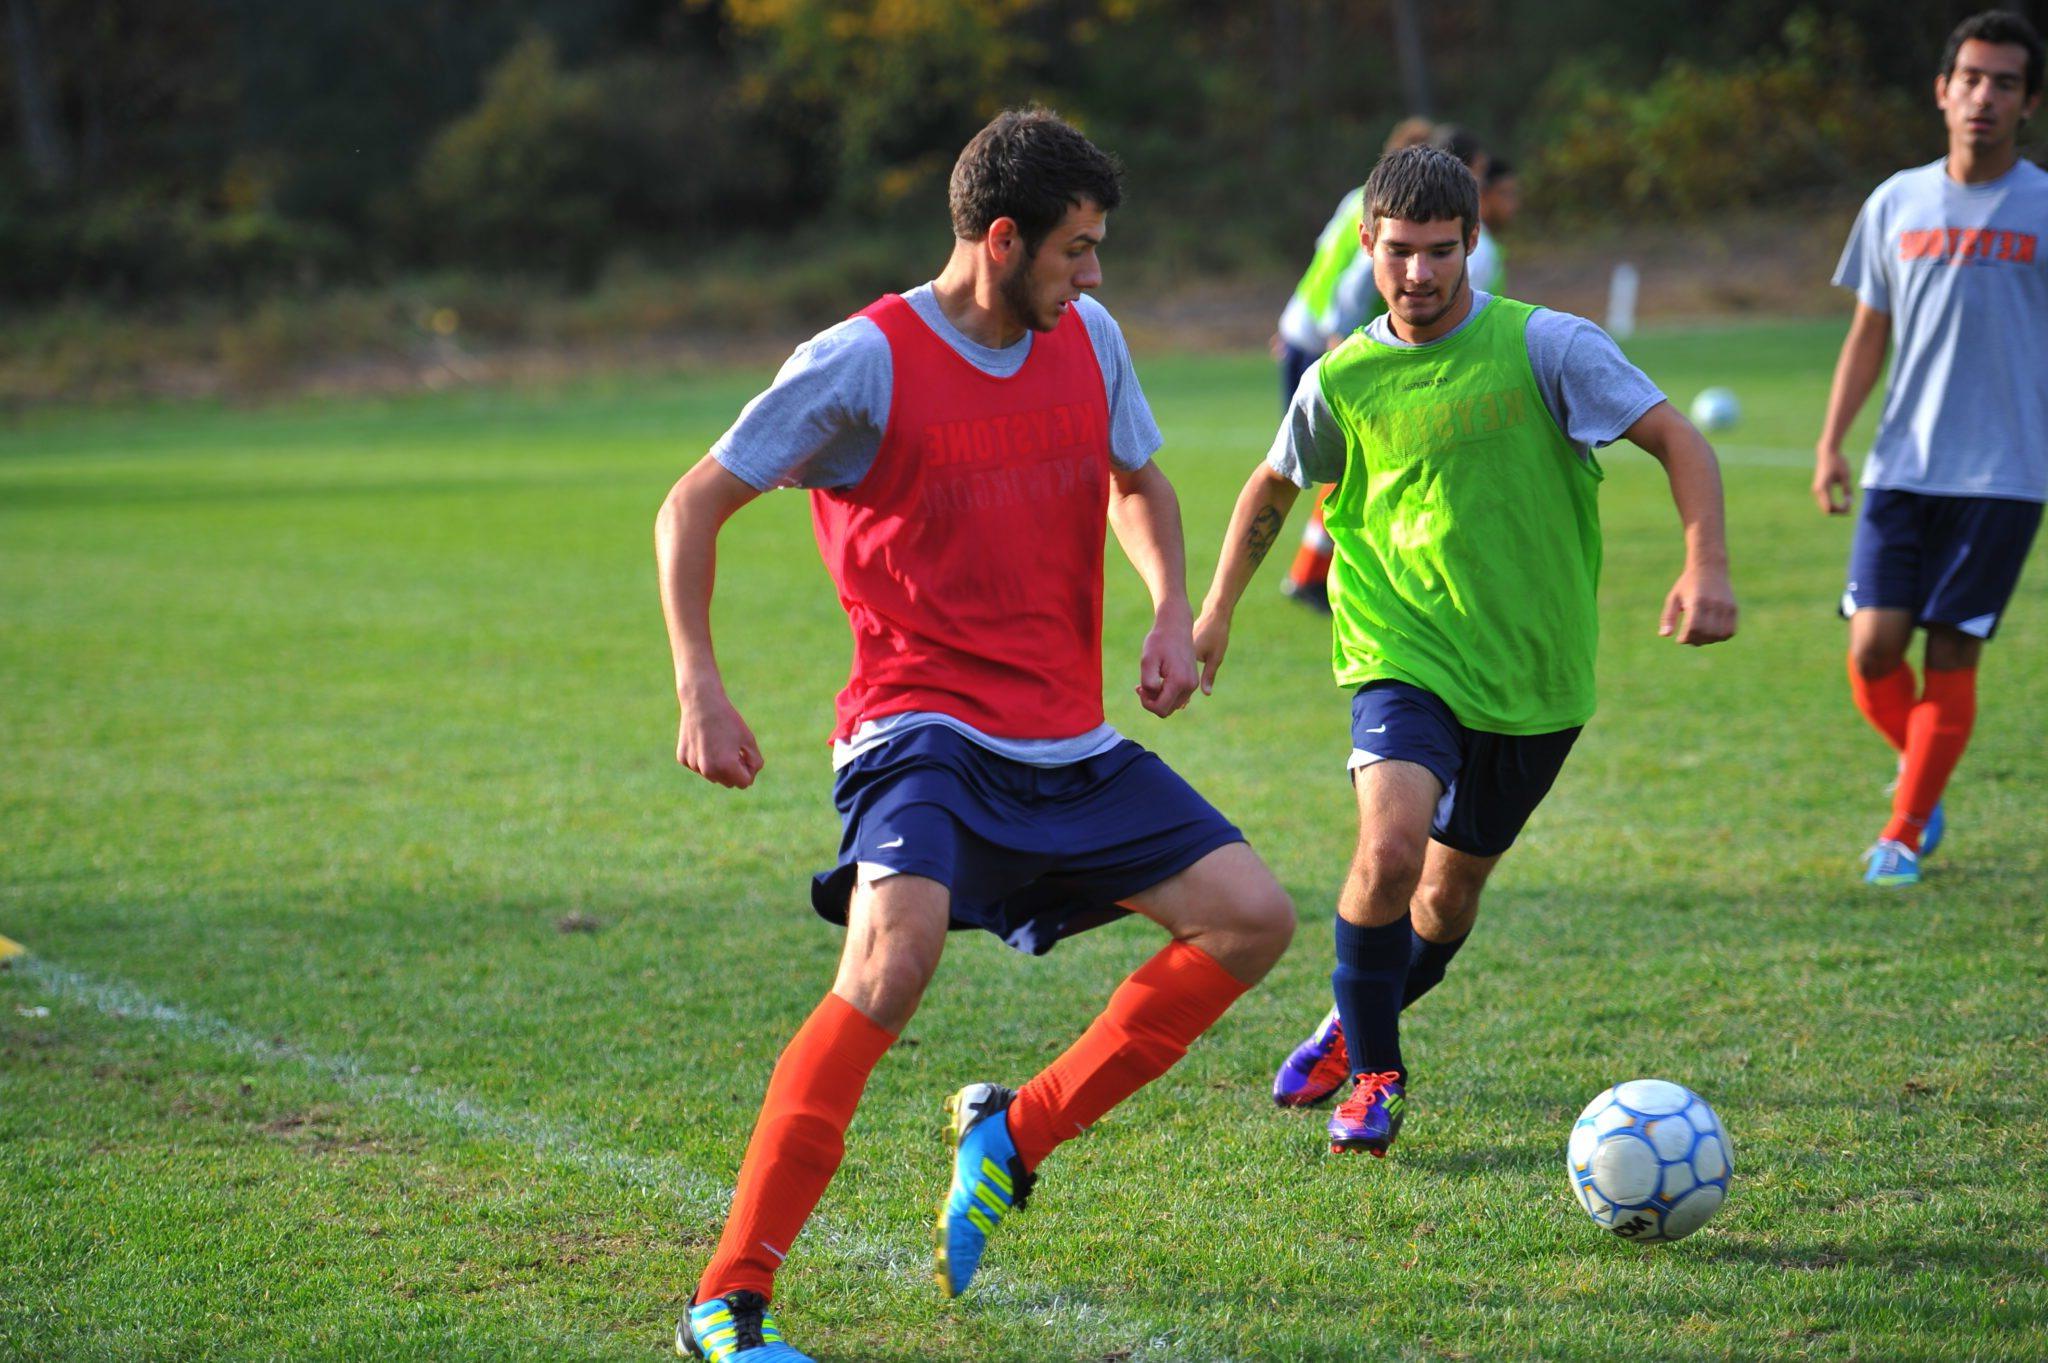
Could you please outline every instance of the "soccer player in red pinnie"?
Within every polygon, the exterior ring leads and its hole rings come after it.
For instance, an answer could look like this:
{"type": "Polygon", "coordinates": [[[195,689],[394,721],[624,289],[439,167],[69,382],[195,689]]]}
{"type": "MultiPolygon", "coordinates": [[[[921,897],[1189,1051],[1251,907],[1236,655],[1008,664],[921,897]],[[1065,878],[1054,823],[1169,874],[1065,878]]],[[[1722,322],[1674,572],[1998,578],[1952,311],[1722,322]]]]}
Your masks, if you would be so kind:
{"type": "Polygon", "coordinates": [[[763,768],[763,753],[720,681],[708,626],[715,544],[723,522],[765,490],[809,488],[817,541],[853,628],[853,665],[833,731],[834,799],[844,824],[838,866],[814,879],[812,906],[848,928],[836,980],[779,1057],[744,1157],[724,1234],[677,1329],[678,1351],[718,1363],[802,1361],[769,1312],[776,1272],[840,1162],[847,1128],[869,1074],[912,1016],[937,967],[949,926],[983,928],[1028,954],[1131,911],[1155,921],[1170,941],[1124,981],[1080,1039],[1020,1089],[972,1082],[949,1098],[956,1160],[939,1222],[938,1278],[949,1295],[968,1287],[994,1226],[1023,1204],[1047,1155],[1170,1067],[1284,951],[1296,920],[1289,899],[1237,830],[1156,757],[1104,721],[1101,644],[1106,525],[1149,588],[1156,615],[1140,650],[1138,698],[1162,718],[1185,706],[1196,680],[1178,500],[1152,456],[1161,443],[1118,326],[1093,299],[1107,217],[1122,198],[1117,164],[1056,115],[1038,109],[1001,114],[966,146],[951,175],[954,252],[937,280],[879,301],[807,342],[668,497],[657,522],[657,556],[681,713],[677,760],[712,782],[745,789],[763,768]]]}
{"type": "Polygon", "coordinates": [[[1862,482],[1865,495],[1853,539],[1843,610],[1849,619],[1849,683],[1858,710],[1900,755],[1890,818],[1865,856],[1867,883],[1891,887],[1914,885],[1945,832],[1943,793],[1974,728],[1977,667],[2017,584],[2048,497],[2048,173],[2017,154],[2019,130],[2041,105],[2043,41],[2024,17],[1989,10],[1965,21],[1951,33],[1933,91],[1949,132],[1945,158],[1898,174],[1874,191],[1860,213],[1833,281],[1855,291],[1858,303],[1836,367],[1811,492],[1827,514],[1847,515],[1853,501],[1842,441],[1894,350],[1890,382],[1862,482]],[[1923,676],[1917,683],[1907,655],[1916,629],[1924,632],[1923,676]]]}

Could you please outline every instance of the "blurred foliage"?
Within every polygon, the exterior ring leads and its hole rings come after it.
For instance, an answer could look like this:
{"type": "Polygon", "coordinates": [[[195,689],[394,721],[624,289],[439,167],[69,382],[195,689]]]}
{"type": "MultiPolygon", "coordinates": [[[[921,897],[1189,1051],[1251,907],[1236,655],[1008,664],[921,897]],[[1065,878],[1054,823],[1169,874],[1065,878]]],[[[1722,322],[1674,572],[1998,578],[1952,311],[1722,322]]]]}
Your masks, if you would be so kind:
{"type": "Polygon", "coordinates": [[[793,171],[720,73],[700,58],[625,56],[570,73],[560,67],[554,41],[536,32],[518,43],[489,77],[479,105],[438,132],[420,159],[412,193],[395,205],[393,228],[423,259],[515,269],[550,269],[588,283],[621,239],[652,238],[673,224],[720,222],[727,231],[771,226],[793,188],[793,171]]]}
{"type": "MultiPolygon", "coordinates": [[[[1297,262],[1335,199],[1364,175],[1388,126],[1403,114],[1390,0],[373,0],[314,8],[251,0],[5,0],[15,44],[0,72],[7,135],[0,168],[0,298],[142,300],[177,293],[245,298],[379,283],[451,266],[593,288],[616,260],[685,266],[757,239],[789,269],[850,276],[930,268],[944,251],[944,183],[957,147],[998,108],[1038,99],[1068,114],[1127,163],[1130,193],[1115,228],[1119,257],[1157,271],[1244,272],[1297,262]]],[[[1586,218],[1617,209],[1681,217],[1863,192],[1887,170],[1939,154],[1942,134],[1926,94],[1943,35],[1973,5],[1929,0],[1736,0],[1708,7],[1681,0],[1444,0],[1418,9],[1437,115],[1457,117],[1528,169],[1531,213],[1586,218]]]]}
{"type": "Polygon", "coordinates": [[[1690,221],[1722,210],[1772,203],[1839,186],[1868,184],[1927,154],[1928,100],[1923,93],[1877,87],[1870,77],[1865,47],[1855,26],[1802,11],[1787,23],[1781,45],[1717,70],[1686,61],[1674,61],[1644,90],[1621,89],[1581,61],[1555,71],[1538,100],[1539,131],[1528,181],[1529,197],[1555,217],[1650,212],[1690,221]]]}

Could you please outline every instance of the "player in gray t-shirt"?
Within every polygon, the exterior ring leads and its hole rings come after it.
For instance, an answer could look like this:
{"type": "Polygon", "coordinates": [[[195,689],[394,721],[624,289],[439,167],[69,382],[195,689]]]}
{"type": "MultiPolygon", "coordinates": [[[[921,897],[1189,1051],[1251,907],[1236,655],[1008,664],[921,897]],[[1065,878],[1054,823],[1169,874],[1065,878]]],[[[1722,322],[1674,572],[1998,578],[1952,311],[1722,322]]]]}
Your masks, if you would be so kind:
{"type": "Polygon", "coordinates": [[[2048,174],[2017,155],[2018,130],[2041,103],[2043,42],[2024,18],[1993,10],[1965,21],[1950,37],[1935,90],[1949,133],[1945,158],[1895,175],[1874,192],[1859,215],[1833,281],[1857,294],[1855,314],[1838,362],[1817,453],[1812,492],[1823,512],[1847,515],[1853,501],[1842,441],[1894,349],[1891,379],[1862,481],[1864,500],[1854,537],[1843,609],[1850,621],[1850,684],[1857,708],[1900,755],[1891,817],[1867,855],[1866,882],[1887,886],[1911,885],[1944,833],[1943,790],[1968,741],[1976,710],[1975,669],[2018,580],[2048,496],[2048,174]],[[1916,626],[1926,632],[1923,690],[1906,657],[1916,626]]]}

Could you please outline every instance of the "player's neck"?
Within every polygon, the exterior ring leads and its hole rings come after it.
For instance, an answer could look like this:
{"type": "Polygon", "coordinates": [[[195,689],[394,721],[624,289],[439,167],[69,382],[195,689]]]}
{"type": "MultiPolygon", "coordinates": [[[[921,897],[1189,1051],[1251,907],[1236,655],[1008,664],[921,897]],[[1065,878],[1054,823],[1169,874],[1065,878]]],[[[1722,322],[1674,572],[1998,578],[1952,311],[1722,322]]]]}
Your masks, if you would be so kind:
{"type": "Polygon", "coordinates": [[[2013,169],[2019,159],[2016,140],[1990,147],[1974,147],[1958,140],[1952,140],[1946,160],[1946,173],[1950,179],[1966,185],[1982,184],[1999,178],[2013,169]]]}
{"type": "Polygon", "coordinates": [[[1389,326],[1397,339],[1411,345],[1425,344],[1443,337],[1463,323],[1470,315],[1473,304],[1473,294],[1468,280],[1461,282],[1456,300],[1443,314],[1428,324],[1415,326],[1405,323],[1396,312],[1389,311],[1389,326]]]}
{"type": "Polygon", "coordinates": [[[946,320],[971,341],[991,349],[1002,349],[1018,342],[1028,330],[1008,305],[992,272],[981,267],[980,257],[973,243],[956,242],[955,252],[933,284],[934,298],[946,320]]]}

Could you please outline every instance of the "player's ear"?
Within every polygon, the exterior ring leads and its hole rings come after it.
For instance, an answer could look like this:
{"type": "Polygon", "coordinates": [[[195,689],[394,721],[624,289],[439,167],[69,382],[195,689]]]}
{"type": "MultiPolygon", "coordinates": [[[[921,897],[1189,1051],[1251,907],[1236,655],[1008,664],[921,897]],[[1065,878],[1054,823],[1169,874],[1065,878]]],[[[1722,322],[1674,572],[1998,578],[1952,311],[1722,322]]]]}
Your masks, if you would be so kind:
{"type": "Polygon", "coordinates": [[[1369,253],[1373,250],[1376,221],[1370,214],[1361,218],[1359,230],[1359,239],[1364,249],[1369,253]]]}
{"type": "Polygon", "coordinates": [[[1478,244],[1480,225],[1476,219],[1469,227],[1464,248],[1468,257],[1475,251],[1478,244]]]}
{"type": "Polygon", "coordinates": [[[990,223],[984,241],[984,246],[993,261],[998,264],[1008,264],[1011,259],[1023,251],[1023,235],[1016,219],[1001,215],[990,223]]]}

